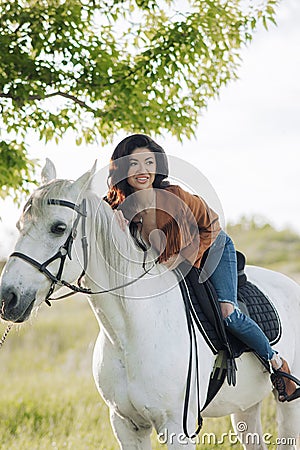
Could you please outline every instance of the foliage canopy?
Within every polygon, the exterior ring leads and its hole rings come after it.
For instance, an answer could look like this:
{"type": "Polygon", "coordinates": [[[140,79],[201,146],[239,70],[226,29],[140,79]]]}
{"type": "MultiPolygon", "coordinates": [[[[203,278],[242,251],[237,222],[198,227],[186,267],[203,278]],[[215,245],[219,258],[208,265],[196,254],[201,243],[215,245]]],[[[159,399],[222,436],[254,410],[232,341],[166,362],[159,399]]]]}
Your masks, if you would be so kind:
{"type": "Polygon", "coordinates": [[[43,0],[0,0],[0,102],[1,112],[0,163],[0,196],[4,197],[16,189],[26,190],[26,184],[33,176],[34,163],[28,159],[27,140],[32,129],[45,142],[55,139],[57,143],[69,129],[74,131],[77,144],[94,142],[107,143],[118,130],[158,134],[167,131],[180,138],[193,135],[200,111],[207,106],[209,99],[217,95],[221,87],[237,76],[240,51],[243,45],[250,41],[259,22],[274,21],[276,0],[265,0],[261,6],[248,6],[239,0],[43,0]]]}

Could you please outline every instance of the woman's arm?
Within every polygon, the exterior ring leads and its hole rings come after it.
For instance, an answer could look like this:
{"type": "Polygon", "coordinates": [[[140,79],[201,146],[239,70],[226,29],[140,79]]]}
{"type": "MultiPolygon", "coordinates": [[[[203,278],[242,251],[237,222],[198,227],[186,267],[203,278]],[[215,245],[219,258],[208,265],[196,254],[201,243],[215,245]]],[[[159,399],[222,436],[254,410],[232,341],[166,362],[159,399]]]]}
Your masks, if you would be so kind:
{"type": "Polygon", "coordinates": [[[188,223],[190,233],[182,236],[182,247],[179,254],[192,265],[196,264],[199,265],[204,252],[214,241],[221,229],[218,216],[216,212],[208,206],[206,202],[200,197],[192,194],[177,186],[177,190],[176,194],[182,201],[182,208],[179,218],[178,216],[179,226],[184,220],[188,223]]]}

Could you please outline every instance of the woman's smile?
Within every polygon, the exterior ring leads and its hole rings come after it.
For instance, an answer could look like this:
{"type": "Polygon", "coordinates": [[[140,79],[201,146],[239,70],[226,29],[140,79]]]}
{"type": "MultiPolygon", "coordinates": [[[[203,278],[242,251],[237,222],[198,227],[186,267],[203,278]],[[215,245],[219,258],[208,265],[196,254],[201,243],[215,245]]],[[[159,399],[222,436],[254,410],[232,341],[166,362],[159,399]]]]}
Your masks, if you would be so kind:
{"type": "Polygon", "coordinates": [[[129,185],[136,191],[137,190],[147,189],[152,188],[155,177],[156,167],[156,163],[155,156],[152,151],[146,148],[138,148],[133,151],[129,157],[129,163],[128,176],[127,180],[129,185]]]}
{"type": "Polygon", "coordinates": [[[139,176],[134,179],[138,180],[136,181],[143,184],[148,182],[147,181],[149,180],[149,177],[147,176],[139,176]]]}

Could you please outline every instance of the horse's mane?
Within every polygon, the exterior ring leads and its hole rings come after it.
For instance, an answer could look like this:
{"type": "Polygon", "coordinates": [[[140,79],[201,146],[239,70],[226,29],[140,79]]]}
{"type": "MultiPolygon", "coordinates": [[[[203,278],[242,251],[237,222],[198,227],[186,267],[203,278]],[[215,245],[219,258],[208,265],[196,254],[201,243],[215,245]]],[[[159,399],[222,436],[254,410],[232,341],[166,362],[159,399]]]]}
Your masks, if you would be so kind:
{"type": "Polygon", "coordinates": [[[143,253],[135,246],[133,238],[127,229],[125,233],[119,226],[114,217],[114,212],[107,202],[98,196],[94,191],[88,190],[85,195],[88,201],[93,219],[96,238],[98,242],[99,233],[100,233],[107,238],[103,240],[103,250],[111,253],[111,248],[115,237],[115,244],[118,243],[118,250],[122,253],[126,252],[125,254],[129,256],[133,249],[141,255],[143,253]]]}
{"type": "MultiPolygon", "coordinates": [[[[125,284],[133,278],[137,278],[140,274],[142,270],[143,258],[144,256],[142,250],[138,248],[128,228],[124,232],[120,227],[115,218],[115,213],[107,202],[98,196],[95,192],[89,190],[84,193],[87,200],[87,208],[92,218],[91,225],[93,229],[92,234],[95,238],[90,238],[90,251],[96,259],[98,264],[103,263],[107,265],[106,275],[107,279],[102,286],[102,288],[109,288],[109,286],[116,286],[125,284]]],[[[114,294],[122,297],[124,294],[124,289],[118,289],[114,294]]],[[[101,271],[101,266],[99,265],[99,274],[101,271]]]]}
{"type": "Polygon", "coordinates": [[[25,205],[21,216],[18,223],[24,222],[26,216],[26,218],[31,221],[35,221],[38,217],[39,218],[45,214],[45,210],[44,206],[50,198],[64,198],[66,189],[67,189],[71,186],[72,182],[68,180],[62,180],[54,180],[48,183],[37,188],[29,198],[25,205]]]}

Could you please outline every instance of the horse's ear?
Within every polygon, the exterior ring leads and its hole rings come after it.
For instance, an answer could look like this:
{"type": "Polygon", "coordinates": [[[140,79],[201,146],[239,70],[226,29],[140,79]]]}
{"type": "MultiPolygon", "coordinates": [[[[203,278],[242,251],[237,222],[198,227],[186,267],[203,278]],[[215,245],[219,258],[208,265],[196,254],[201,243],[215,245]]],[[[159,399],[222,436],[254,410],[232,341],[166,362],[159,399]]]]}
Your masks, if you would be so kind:
{"type": "Polygon", "coordinates": [[[50,159],[46,158],[46,162],[45,165],[42,170],[41,175],[41,180],[42,184],[45,184],[56,178],[56,169],[53,163],[50,159]]]}
{"type": "Polygon", "coordinates": [[[96,171],[97,160],[96,160],[92,168],[87,172],[80,177],[74,182],[72,186],[72,190],[75,189],[76,189],[79,194],[83,192],[90,187],[91,182],[94,175],[96,171]]]}

